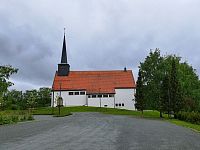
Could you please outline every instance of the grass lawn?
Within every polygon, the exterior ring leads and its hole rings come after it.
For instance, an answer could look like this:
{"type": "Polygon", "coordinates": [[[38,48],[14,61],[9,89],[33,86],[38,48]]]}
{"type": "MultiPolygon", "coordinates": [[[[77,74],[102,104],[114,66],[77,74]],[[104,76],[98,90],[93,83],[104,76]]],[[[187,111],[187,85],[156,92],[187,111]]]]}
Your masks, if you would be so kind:
{"type": "Polygon", "coordinates": [[[32,109],[32,114],[35,115],[53,115],[53,117],[62,117],[66,116],[71,115],[71,112],[67,109],[65,107],[61,107],[60,111],[60,115],[59,113],[59,109],[57,108],[53,108],[53,109],[50,107],[45,107],[43,108],[37,108],[33,110],[32,109]]]}
{"type": "Polygon", "coordinates": [[[186,127],[198,132],[200,132],[200,125],[194,124],[187,122],[175,119],[170,119],[166,120],[169,121],[169,122],[177,125],[180,126],[186,127]]]}
{"type": "MultiPolygon", "coordinates": [[[[66,114],[70,112],[100,112],[105,114],[122,115],[129,115],[137,117],[142,117],[141,112],[137,111],[127,110],[123,109],[105,108],[95,107],[81,106],[78,106],[74,107],[61,107],[61,114],[66,114]]],[[[36,115],[52,115],[52,112],[54,111],[54,114],[58,114],[58,108],[54,108],[54,110],[50,107],[45,107],[47,108],[38,108],[32,111],[33,114],[36,115]]],[[[159,118],[159,112],[157,111],[144,111],[143,117],[146,118],[159,118]]]]}
{"type": "MultiPolygon", "coordinates": [[[[154,111],[150,110],[148,111],[144,111],[144,113],[142,117],[141,112],[137,111],[127,110],[123,109],[105,108],[94,107],[82,106],[77,106],[75,107],[61,107],[61,115],[59,116],[64,116],[69,115],[74,112],[98,112],[106,114],[119,115],[127,115],[137,117],[150,118],[154,119],[158,119],[166,121],[168,121],[171,123],[181,126],[185,127],[190,128],[193,130],[198,131],[200,132],[200,125],[198,125],[175,119],[168,119],[166,114],[165,116],[164,114],[164,118],[160,119],[160,115],[158,111],[154,111]]],[[[50,107],[47,107],[43,108],[38,108],[32,111],[33,114],[36,115],[52,115],[52,108],[50,107]]],[[[58,116],[58,108],[54,108],[54,116],[58,116]]]]}

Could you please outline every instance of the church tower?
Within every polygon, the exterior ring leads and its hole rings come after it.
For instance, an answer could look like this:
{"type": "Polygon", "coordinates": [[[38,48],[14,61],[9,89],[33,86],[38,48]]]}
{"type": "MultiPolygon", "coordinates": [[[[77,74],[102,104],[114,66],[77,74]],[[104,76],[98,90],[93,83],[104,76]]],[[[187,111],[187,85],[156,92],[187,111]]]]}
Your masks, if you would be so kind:
{"type": "Polygon", "coordinates": [[[67,57],[66,46],[65,35],[65,31],[64,34],[63,44],[62,51],[61,62],[62,63],[58,64],[58,76],[68,76],[70,71],[70,66],[67,62],[67,57]]]}

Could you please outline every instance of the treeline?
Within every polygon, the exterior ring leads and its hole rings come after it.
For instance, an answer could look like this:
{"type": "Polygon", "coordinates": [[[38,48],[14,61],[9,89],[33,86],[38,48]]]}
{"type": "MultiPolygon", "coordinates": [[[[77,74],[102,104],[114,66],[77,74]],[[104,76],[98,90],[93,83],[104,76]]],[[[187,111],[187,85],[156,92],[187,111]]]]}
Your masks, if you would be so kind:
{"type": "Polygon", "coordinates": [[[34,90],[27,90],[24,92],[15,90],[7,91],[3,97],[3,100],[1,104],[1,109],[10,109],[15,110],[19,109],[23,110],[25,109],[39,107],[45,107],[50,106],[51,101],[51,97],[50,92],[51,94],[51,89],[49,88],[43,87],[38,90],[32,89],[34,90]]]}
{"type": "Polygon", "coordinates": [[[51,89],[49,88],[43,87],[38,90],[32,89],[34,90],[26,90],[25,92],[14,90],[9,91],[8,88],[14,84],[8,80],[11,74],[17,73],[18,69],[14,68],[11,66],[0,66],[0,110],[12,109],[15,110],[19,109],[23,110],[28,108],[43,107],[50,106],[51,100],[51,89]]]}
{"type": "Polygon", "coordinates": [[[135,99],[135,107],[143,112],[143,110],[158,110],[160,113],[160,117],[162,117],[163,113],[167,113],[170,117],[173,114],[176,119],[178,113],[180,117],[180,112],[200,112],[200,82],[197,74],[195,69],[190,65],[186,62],[182,62],[181,57],[174,55],[169,55],[161,56],[159,48],[153,51],[151,50],[149,54],[144,61],[140,63],[137,84],[135,99]]]}

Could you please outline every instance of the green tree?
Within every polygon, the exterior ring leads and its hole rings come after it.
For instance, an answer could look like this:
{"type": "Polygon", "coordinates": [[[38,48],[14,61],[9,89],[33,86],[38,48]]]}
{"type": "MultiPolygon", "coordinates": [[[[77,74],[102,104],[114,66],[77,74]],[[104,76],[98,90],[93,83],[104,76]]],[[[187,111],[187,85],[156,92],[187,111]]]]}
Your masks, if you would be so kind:
{"type": "Polygon", "coordinates": [[[171,79],[172,65],[173,61],[176,62],[177,66],[179,65],[179,60],[180,62],[181,58],[174,55],[166,55],[168,56],[163,56],[162,69],[162,75],[163,73],[162,77],[163,77],[161,80],[162,84],[161,91],[161,96],[162,94],[161,98],[160,107],[162,112],[167,112],[169,117],[171,116],[172,106],[173,105],[171,101],[171,79]]]}
{"type": "Polygon", "coordinates": [[[196,88],[198,89],[194,89],[192,92],[192,93],[191,103],[188,104],[186,100],[185,101],[186,105],[185,103],[184,108],[186,111],[199,111],[200,113],[200,88],[196,88]]]}
{"type": "Polygon", "coordinates": [[[168,114],[172,111],[176,113],[181,110],[190,111],[195,111],[200,110],[200,82],[197,74],[196,73],[195,69],[186,62],[181,62],[181,58],[174,55],[170,55],[162,56],[160,54],[160,50],[155,48],[155,52],[151,50],[148,56],[146,57],[144,62],[140,63],[140,66],[139,66],[143,80],[143,94],[145,101],[145,105],[147,109],[155,109],[159,111],[162,118],[162,112],[168,112],[168,114]]]}
{"type": "Polygon", "coordinates": [[[37,105],[38,94],[37,90],[27,90],[24,94],[24,101],[26,105],[26,108],[35,108],[37,105]]]}
{"type": "Polygon", "coordinates": [[[183,105],[183,100],[180,84],[178,78],[176,63],[175,59],[173,59],[172,64],[171,70],[170,83],[170,92],[171,94],[170,101],[173,112],[174,110],[175,115],[182,109],[183,105]]]}
{"type": "Polygon", "coordinates": [[[141,70],[139,70],[137,84],[135,98],[135,105],[136,109],[142,112],[142,116],[143,115],[143,111],[145,108],[145,101],[143,93],[143,86],[144,88],[142,80],[141,70]]]}
{"type": "Polygon", "coordinates": [[[12,90],[10,91],[8,91],[5,95],[4,97],[5,101],[5,105],[7,106],[4,106],[8,109],[15,109],[13,110],[17,109],[21,109],[22,97],[23,99],[22,95],[22,91],[12,90]]]}
{"type": "Polygon", "coordinates": [[[17,73],[18,69],[11,67],[13,66],[8,65],[6,66],[0,66],[0,109],[2,109],[4,107],[5,103],[4,97],[3,97],[8,90],[8,86],[9,87],[13,85],[13,83],[9,81],[10,74],[11,75],[15,73],[17,73]]]}
{"type": "Polygon", "coordinates": [[[200,87],[200,83],[199,78],[197,74],[195,69],[186,62],[182,62],[184,63],[180,63],[178,67],[179,67],[178,70],[179,80],[184,101],[184,105],[183,106],[185,111],[197,111],[200,105],[200,93],[199,95],[200,87]]]}
{"type": "Polygon", "coordinates": [[[140,64],[141,73],[143,78],[143,84],[145,85],[143,91],[145,101],[147,110],[148,109],[158,110],[161,112],[160,108],[161,94],[161,83],[163,76],[163,57],[160,56],[160,51],[159,49],[155,49],[155,51],[150,50],[149,56],[146,57],[144,62],[140,64]]]}
{"type": "Polygon", "coordinates": [[[161,90],[161,94],[160,109],[161,113],[164,112],[168,112],[168,116],[170,116],[171,109],[170,98],[170,85],[169,76],[166,72],[166,74],[162,82],[161,90]]]}
{"type": "Polygon", "coordinates": [[[50,106],[51,102],[51,89],[46,87],[43,87],[39,89],[38,92],[37,106],[40,107],[50,106]]]}

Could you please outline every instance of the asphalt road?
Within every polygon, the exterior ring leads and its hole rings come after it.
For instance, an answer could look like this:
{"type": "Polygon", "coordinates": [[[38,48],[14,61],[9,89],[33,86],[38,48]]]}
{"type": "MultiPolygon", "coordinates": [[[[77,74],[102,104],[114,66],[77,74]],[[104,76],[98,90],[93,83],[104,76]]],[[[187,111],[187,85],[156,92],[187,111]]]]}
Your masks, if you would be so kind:
{"type": "Polygon", "coordinates": [[[0,126],[0,149],[19,150],[42,150],[46,149],[51,150],[200,150],[200,133],[196,133],[192,130],[174,125],[167,122],[156,120],[139,119],[126,116],[116,116],[97,113],[76,113],[70,116],[62,118],[54,118],[50,116],[35,116],[36,120],[31,122],[25,122],[12,125],[0,126]]]}

